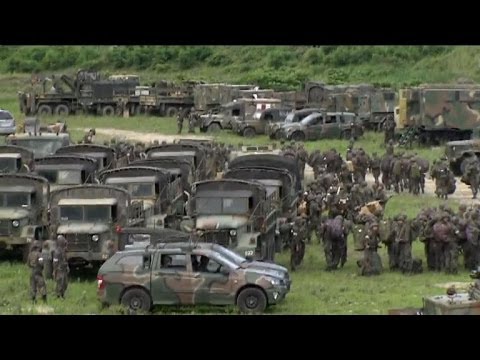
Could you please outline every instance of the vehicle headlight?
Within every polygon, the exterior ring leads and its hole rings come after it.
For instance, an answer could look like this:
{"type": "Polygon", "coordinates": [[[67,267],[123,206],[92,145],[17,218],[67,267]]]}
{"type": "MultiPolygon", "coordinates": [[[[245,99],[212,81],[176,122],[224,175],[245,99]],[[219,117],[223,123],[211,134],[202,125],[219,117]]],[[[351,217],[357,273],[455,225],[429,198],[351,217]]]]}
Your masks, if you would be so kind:
{"type": "Polygon", "coordinates": [[[19,227],[20,224],[18,220],[13,220],[12,222],[12,226],[15,228],[19,227]]]}
{"type": "Polygon", "coordinates": [[[280,280],[276,278],[270,277],[269,276],[268,280],[271,284],[276,286],[280,285],[280,280]]]}
{"type": "Polygon", "coordinates": [[[99,239],[99,235],[95,235],[97,234],[93,235],[92,236],[92,241],[97,242],[99,239]]]}
{"type": "Polygon", "coordinates": [[[237,233],[236,230],[230,230],[229,234],[230,232],[230,236],[236,236],[237,233]]]}

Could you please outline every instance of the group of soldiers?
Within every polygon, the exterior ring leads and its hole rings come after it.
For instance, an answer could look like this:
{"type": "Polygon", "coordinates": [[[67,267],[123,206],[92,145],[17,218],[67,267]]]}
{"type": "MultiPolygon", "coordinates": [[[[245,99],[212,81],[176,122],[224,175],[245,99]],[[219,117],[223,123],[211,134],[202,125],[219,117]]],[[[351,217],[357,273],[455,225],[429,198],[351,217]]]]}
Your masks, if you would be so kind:
{"type": "Polygon", "coordinates": [[[48,240],[42,243],[37,240],[33,241],[28,258],[27,263],[31,270],[30,283],[30,294],[32,302],[36,302],[38,295],[45,303],[47,300],[47,291],[46,280],[54,280],[56,284],[55,291],[57,297],[64,298],[68,285],[68,277],[69,269],[66,252],[67,246],[67,240],[60,234],[55,242],[48,240]]]}

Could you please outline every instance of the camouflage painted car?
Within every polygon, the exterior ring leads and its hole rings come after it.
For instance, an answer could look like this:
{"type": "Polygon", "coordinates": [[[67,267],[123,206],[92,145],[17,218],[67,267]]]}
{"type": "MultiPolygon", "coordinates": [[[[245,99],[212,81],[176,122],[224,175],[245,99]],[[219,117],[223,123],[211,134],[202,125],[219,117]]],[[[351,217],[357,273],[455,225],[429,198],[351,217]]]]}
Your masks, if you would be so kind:
{"type": "Polygon", "coordinates": [[[297,123],[313,113],[324,111],[323,109],[319,108],[303,108],[305,109],[291,111],[286,117],[283,123],[281,122],[275,123],[271,123],[267,125],[265,130],[265,134],[271,138],[269,139],[279,139],[282,137],[282,133],[281,128],[286,124],[297,123]]]}
{"type": "Polygon", "coordinates": [[[447,157],[451,169],[455,175],[461,175],[466,166],[468,162],[474,159],[480,158],[480,139],[470,139],[472,140],[467,140],[451,141],[446,143],[445,148],[445,154],[447,157]]]}
{"type": "Polygon", "coordinates": [[[34,154],[31,150],[19,146],[11,145],[0,145],[0,173],[27,173],[33,170],[34,166],[33,160],[34,158],[34,154]]]}
{"type": "Polygon", "coordinates": [[[23,259],[26,261],[28,255],[30,243],[34,240],[45,240],[48,236],[48,230],[46,224],[48,224],[48,209],[49,187],[48,181],[44,178],[38,176],[27,174],[0,174],[0,246],[9,250],[21,250],[23,253],[23,259]]]}
{"type": "Polygon", "coordinates": [[[23,133],[9,135],[6,139],[6,145],[17,145],[29,149],[34,153],[34,157],[37,158],[53,155],[61,148],[71,145],[70,135],[67,133],[39,133],[37,134],[23,133]]]}
{"type": "Polygon", "coordinates": [[[78,155],[70,154],[72,155],[54,155],[42,158],[35,159],[35,163],[34,173],[47,179],[50,184],[50,190],[54,191],[68,186],[85,184],[86,183],[95,183],[96,179],[95,177],[97,166],[97,162],[94,158],[78,155]]]}
{"type": "Polygon", "coordinates": [[[281,272],[267,268],[241,267],[213,248],[204,248],[195,246],[179,248],[156,246],[141,250],[133,250],[118,252],[103,264],[98,273],[98,297],[102,304],[121,304],[133,310],[149,311],[155,305],[197,305],[201,304],[218,305],[236,305],[242,313],[263,313],[268,306],[274,305],[284,300],[288,290],[289,279],[281,272]]]}
{"type": "Polygon", "coordinates": [[[297,123],[286,124],[282,126],[281,130],[282,134],[281,136],[289,140],[300,141],[338,138],[349,139],[352,137],[357,138],[363,134],[363,130],[359,124],[359,121],[355,113],[330,112],[321,112],[319,113],[313,113],[297,123]]]}
{"type": "Polygon", "coordinates": [[[245,116],[245,119],[235,119],[232,123],[232,131],[242,136],[249,138],[253,137],[257,135],[265,134],[266,128],[269,124],[278,123],[283,123],[287,115],[290,110],[289,108],[268,108],[268,109],[257,111],[251,116],[245,116]]]}
{"type": "Polygon", "coordinates": [[[121,188],[104,185],[96,185],[88,184],[86,185],[74,186],[65,188],[52,192],[50,198],[50,231],[54,238],[62,234],[67,241],[67,258],[70,263],[78,266],[101,263],[117,250],[122,250],[124,245],[119,240],[118,231],[123,227],[144,225],[145,221],[142,203],[132,200],[127,190],[121,188]]]}
{"type": "Polygon", "coordinates": [[[184,214],[183,201],[183,195],[180,178],[172,179],[167,170],[152,167],[138,166],[129,166],[103,171],[98,176],[100,183],[123,188],[129,192],[133,200],[140,201],[143,205],[144,214],[147,227],[166,227],[177,228],[184,214]]]}

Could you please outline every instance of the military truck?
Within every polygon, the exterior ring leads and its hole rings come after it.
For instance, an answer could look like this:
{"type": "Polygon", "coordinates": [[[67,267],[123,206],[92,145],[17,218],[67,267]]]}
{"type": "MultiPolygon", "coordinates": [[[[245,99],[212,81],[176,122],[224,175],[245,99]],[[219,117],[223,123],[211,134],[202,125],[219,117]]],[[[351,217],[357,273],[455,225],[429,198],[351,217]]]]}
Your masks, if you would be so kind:
{"type": "Polygon", "coordinates": [[[161,144],[163,145],[153,146],[145,150],[148,159],[162,159],[162,158],[186,160],[190,162],[194,168],[195,180],[197,181],[204,180],[210,177],[213,177],[212,169],[207,167],[207,158],[205,149],[203,146],[196,144],[161,144]]]}
{"type": "Polygon", "coordinates": [[[470,139],[474,130],[480,127],[480,85],[455,84],[457,85],[422,85],[416,88],[400,89],[399,94],[399,102],[396,128],[403,132],[405,138],[415,137],[421,144],[436,144],[449,141],[470,139]]]}
{"type": "Polygon", "coordinates": [[[119,241],[118,231],[123,227],[144,226],[145,222],[142,202],[132,201],[130,195],[127,190],[113,186],[88,184],[84,185],[73,186],[57,190],[51,193],[50,200],[50,233],[55,237],[62,234],[66,239],[68,244],[67,249],[68,262],[75,266],[95,265],[106,260],[111,253],[124,248],[124,244],[119,241]]]}
{"type": "Polygon", "coordinates": [[[34,155],[32,151],[26,148],[18,146],[12,145],[0,145],[0,173],[28,173],[34,169],[34,155]]]}
{"type": "Polygon", "coordinates": [[[274,202],[277,195],[268,192],[265,186],[258,182],[247,181],[235,179],[223,179],[221,180],[209,180],[195,183],[192,188],[192,198],[190,202],[190,215],[193,221],[192,225],[185,224],[183,228],[190,227],[198,232],[200,241],[217,243],[229,248],[241,255],[250,258],[273,261],[275,253],[275,230],[278,212],[274,202]]]}
{"type": "Polygon", "coordinates": [[[319,113],[313,113],[297,123],[284,124],[281,128],[281,137],[289,140],[300,141],[326,139],[349,139],[352,137],[356,139],[363,134],[363,130],[355,113],[328,112],[321,112],[319,113]]]}
{"type": "MultiPolygon", "coordinates": [[[[266,188],[269,195],[273,193],[275,206],[277,207],[278,213],[276,228],[276,234],[278,236],[280,226],[286,221],[288,217],[293,217],[297,215],[297,210],[299,197],[299,193],[294,190],[294,179],[287,169],[272,168],[260,166],[256,167],[240,167],[230,166],[228,171],[224,175],[224,179],[240,179],[257,181],[263,184],[266,188]]],[[[282,248],[281,239],[276,236],[276,252],[281,252],[282,248]]],[[[257,158],[261,158],[260,154],[257,158]]]]}
{"type": "Polygon", "coordinates": [[[146,226],[153,228],[178,228],[180,222],[184,215],[184,208],[183,195],[180,178],[172,179],[169,173],[165,170],[153,167],[139,166],[129,166],[103,171],[98,176],[100,183],[123,188],[129,192],[133,200],[140,201],[143,205],[146,226]]]}
{"type": "Polygon", "coordinates": [[[463,174],[465,168],[468,162],[480,158],[480,139],[473,139],[469,140],[451,141],[446,143],[445,148],[445,154],[449,162],[450,167],[453,173],[458,176],[463,174]]]}
{"type": "Polygon", "coordinates": [[[97,171],[101,171],[105,169],[109,169],[121,166],[127,162],[127,159],[123,158],[117,158],[117,154],[115,150],[111,147],[103,145],[95,144],[77,144],[73,145],[67,146],[61,148],[56,151],[56,155],[62,155],[73,154],[87,156],[93,158],[97,160],[97,171]]]}
{"type": "Polygon", "coordinates": [[[6,144],[20,146],[28,149],[32,151],[35,158],[43,157],[55,154],[59,148],[68,146],[71,144],[70,135],[67,133],[39,133],[35,134],[27,133],[18,133],[20,134],[10,135],[6,138],[6,144]]]}
{"type": "Polygon", "coordinates": [[[237,119],[232,122],[232,131],[244,137],[251,138],[257,135],[265,134],[267,125],[274,123],[275,124],[284,122],[287,115],[291,109],[289,108],[268,108],[268,109],[257,111],[251,116],[247,116],[243,119],[237,119]]]}
{"type": "Polygon", "coordinates": [[[251,117],[257,111],[280,106],[282,100],[270,98],[240,98],[231,102],[221,105],[219,112],[206,114],[200,116],[200,132],[210,132],[214,133],[224,129],[232,129],[232,122],[236,120],[245,120],[246,117],[251,117]]]}
{"type": "Polygon", "coordinates": [[[274,145],[243,145],[239,149],[231,151],[228,157],[227,167],[228,169],[228,163],[234,159],[246,155],[253,155],[270,154],[279,155],[281,152],[281,150],[276,148],[274,145]]]}
{"type": "Polygon", "coordinates": [[[138,75],[113,76],[104,80],[99,72],[88,70],[79,70],[74,78],[66,75],[38,78],[33,78],[31,86],[28,90],[19,92],[20,111],[26,115],[51,115],[64,116],[81,112],[109,116],[122,113],[126,107],[133,114],[138,106],[138,98],[135,94],[135,88],[140,85],[138,75]],[[50,81],[52,84],[51,88],[47,88],[50,81]]]}
{"type": "Polygon", "coordinates": [[[219,84],[200,84],[196,86],[193,91],[194,97],[194,102],[195,112],[204,113],[218,108],[222,105],[229,103],[238,98],[242,98],[243,92],[246,91],[254,91],[256,87],[255,85],[237,85],[223,84],[217,83],[219,84]]]}
{"type": "Polygon", "coordinates": [[[282,126],[286,124],[297,123],[313,113],[325,111],[325,109],[317,108],[306,108],[299,110],[295,110],[288,113],[283,123],[281,122],[273,122],[267,125],[265,131],[266,135],[270,137],[270,139],[280,139],[282,136],[282,132],[281,130],[282,126]]]}
{"type": "Polygon", "coordinates": [[[34,173],[45,178],[49,181],[51,191],[74,185],[79,185],[89,183],[96,183],[97,160],[94,158],[72,154],[70,155],[54,155],[42,158],[35,159],[35,164],[34,173]]]}
{"type": "Polygon", "coordinates": [[[45,240],[48,236],[48,212],[49,186],[48,182],[45,178],[29,174],[0,174],[0,196],[1,200],[0,221],[0,246],[8,250],[18,250],[22,251],[24,261],[26,261],[29,251],[30,243],[34,240],[45,240]],[[44,192],[44,188],[48,189],[44,192]]]}

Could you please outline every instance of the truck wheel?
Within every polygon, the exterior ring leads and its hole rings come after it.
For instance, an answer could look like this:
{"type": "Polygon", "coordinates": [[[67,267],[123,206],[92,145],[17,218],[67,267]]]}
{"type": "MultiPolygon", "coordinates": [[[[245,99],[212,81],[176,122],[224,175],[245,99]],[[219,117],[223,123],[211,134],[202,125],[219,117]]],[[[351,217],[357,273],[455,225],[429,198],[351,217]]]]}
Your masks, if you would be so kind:
{"type": "Polygon", "coordinates": [[[305,136],[302,132],[298,131],[297,131],[293,133],[291,139],[294,141],[305,141],[305,136]]]}
{"type": "Polygon", "coordinates": [[[127,290],[123,295],[121,299],[121,303],[125,306],[132,310],[137,311],[139,310],[144,311],[148,311],[151,309],[152,305],[150,297],[145,290],[140,289],[136,288],[132,288],[127,290]]]}
{"type": "Polygon", "coordinates": [[[243,132],[243,136],[247,138],[251,138],[255,137],[256,133],[254,129],[249,127],[249,128],[244,129],[243,132]]]}
{"type": "Polygon", "coordinates": [[[67,106],[63,104],[59,104],[61,105],[57,105],[55,109],[55,115],[60,116],[65,116],[69,115],[70,111],[68,107],[69,106],[67,106]]]}
{"type": "Polygon", "coordinates": [[[178,113],[178,112],[177,108],[173,107],[169,107],[167,108],[165,113],[167,117],[176,117],[178,113]]]}
{"type": "Polygon", "coordinates": [[[52,107],[44,104],[39,106],[37,113],[42,116],[48,116],[52,115],[52,107]]]}
{"type": "Polygon", "coordinates": [[[207,129],[207,132],[212,133],[216,133],[220,131],[221,130],[221,126],[217,123],[213,123],[209,125],[207,129]]]}
{"type": "Polygon", "coordinates": [[[105,116],[114,116],[115,114],[115,108],[113,106],[109,105],[105,106],[104,106],[102,110],[102,115],[105,116]]]}
{"type": "Polygon", "coordinates": [[[267,300],[265,295],[262,290],[254,287],[249,287],[241,291],[237,298],[237,305],[241,312],[247,314],[259,314],[264,312],[266,308],[267,304],[267,300]]]}
{"type": "Polygon", "coordinates": [[[285,133],[283,131],[279,130],[278,129],[275,133],[274,138],[277,140],[281,140],[285,138],[285,133]]]}

